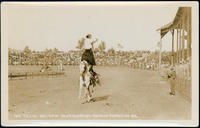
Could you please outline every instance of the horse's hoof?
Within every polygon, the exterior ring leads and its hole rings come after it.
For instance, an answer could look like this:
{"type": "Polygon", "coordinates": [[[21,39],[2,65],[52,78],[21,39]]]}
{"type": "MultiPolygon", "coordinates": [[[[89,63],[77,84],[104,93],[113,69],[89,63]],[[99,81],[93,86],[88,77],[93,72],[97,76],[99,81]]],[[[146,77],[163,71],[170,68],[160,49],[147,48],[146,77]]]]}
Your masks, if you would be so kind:
{"type": "Polygon", "coordinates": [[[91,98],[89,98],[88,97],[87,102],[90,102],[91,98]]]}
{"type": "Polygon", "coordinates": [[[87,101],[81,103],[81,104],[90,103],[90,101],[89,101],[85,100],[87,101]]]}

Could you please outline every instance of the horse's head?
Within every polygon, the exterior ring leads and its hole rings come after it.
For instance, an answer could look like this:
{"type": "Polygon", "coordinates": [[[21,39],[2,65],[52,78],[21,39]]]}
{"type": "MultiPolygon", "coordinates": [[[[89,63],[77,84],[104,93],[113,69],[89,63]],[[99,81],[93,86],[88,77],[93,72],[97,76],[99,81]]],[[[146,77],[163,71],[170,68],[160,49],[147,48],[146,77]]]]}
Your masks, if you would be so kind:
{"type": "Polygon", "coordinates": [[[89,63],[88,65],[87,61],[81,61],[80,66],[80,72],[82,73],[89,72],[89,63]]]}

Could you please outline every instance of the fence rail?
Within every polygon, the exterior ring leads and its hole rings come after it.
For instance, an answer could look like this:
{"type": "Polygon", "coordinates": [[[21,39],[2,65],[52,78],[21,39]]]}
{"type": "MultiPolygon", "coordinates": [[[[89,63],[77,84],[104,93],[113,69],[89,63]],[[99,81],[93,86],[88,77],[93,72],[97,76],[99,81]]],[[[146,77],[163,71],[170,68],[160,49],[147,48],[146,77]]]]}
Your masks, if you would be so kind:
{"type": "Polygon", "coordinates": [[[15,78],[26,77],[24,78],[30,77],[45,76],[52,76],[63,75],[66,73],[62,72],[36,72],[38,73],[31,72],[28,72],[24,73],[9,73],[8,78],[12,78],[10,79],[15,78]]]}

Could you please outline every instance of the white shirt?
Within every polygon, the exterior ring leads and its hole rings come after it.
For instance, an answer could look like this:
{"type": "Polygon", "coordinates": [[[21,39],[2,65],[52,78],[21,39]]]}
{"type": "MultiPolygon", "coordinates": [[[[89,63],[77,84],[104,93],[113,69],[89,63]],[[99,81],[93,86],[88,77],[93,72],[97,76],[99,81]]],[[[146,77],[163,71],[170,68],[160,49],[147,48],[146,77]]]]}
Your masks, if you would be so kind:
{"type": "Polygon", "coordinates": [[[86,38],[85,41],[84,45],[84,49],[88,49],[93,48],[92,43],[92,42],[96,41],[94,39],[90,39],[86,38]]]}

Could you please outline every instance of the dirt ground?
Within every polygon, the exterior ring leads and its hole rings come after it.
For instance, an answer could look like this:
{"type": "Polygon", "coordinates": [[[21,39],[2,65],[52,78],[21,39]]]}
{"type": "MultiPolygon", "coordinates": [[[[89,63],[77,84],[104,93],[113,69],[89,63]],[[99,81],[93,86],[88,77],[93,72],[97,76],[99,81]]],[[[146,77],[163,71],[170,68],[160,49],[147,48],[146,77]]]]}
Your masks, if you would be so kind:
{"type": "Polygon", "coordinates": [[[64,76],[42,77],[38,77],[19,80],[9,80],[9,119],[32,119],[37,120],[52,119],[67,120],[71,119],[75,120],[85,119],[83,120],[92,119],[108,119],[143,120],[187,120],[191,119],[191,103],[188,102],[178,94],[174,96],[169,96],[169,85],[168,81],[162,79],[157,71],[131,69],[127,67],[94,67],[94,70],[98,72],[101,76],[102,87],[97,86],[93,94],[93,102],[82,104],[84,99],[78,100],[79,85],[78,81],[79,77],[79,70],[78,66],[69,66],[65,67],[66,73],[64,76]]]}

